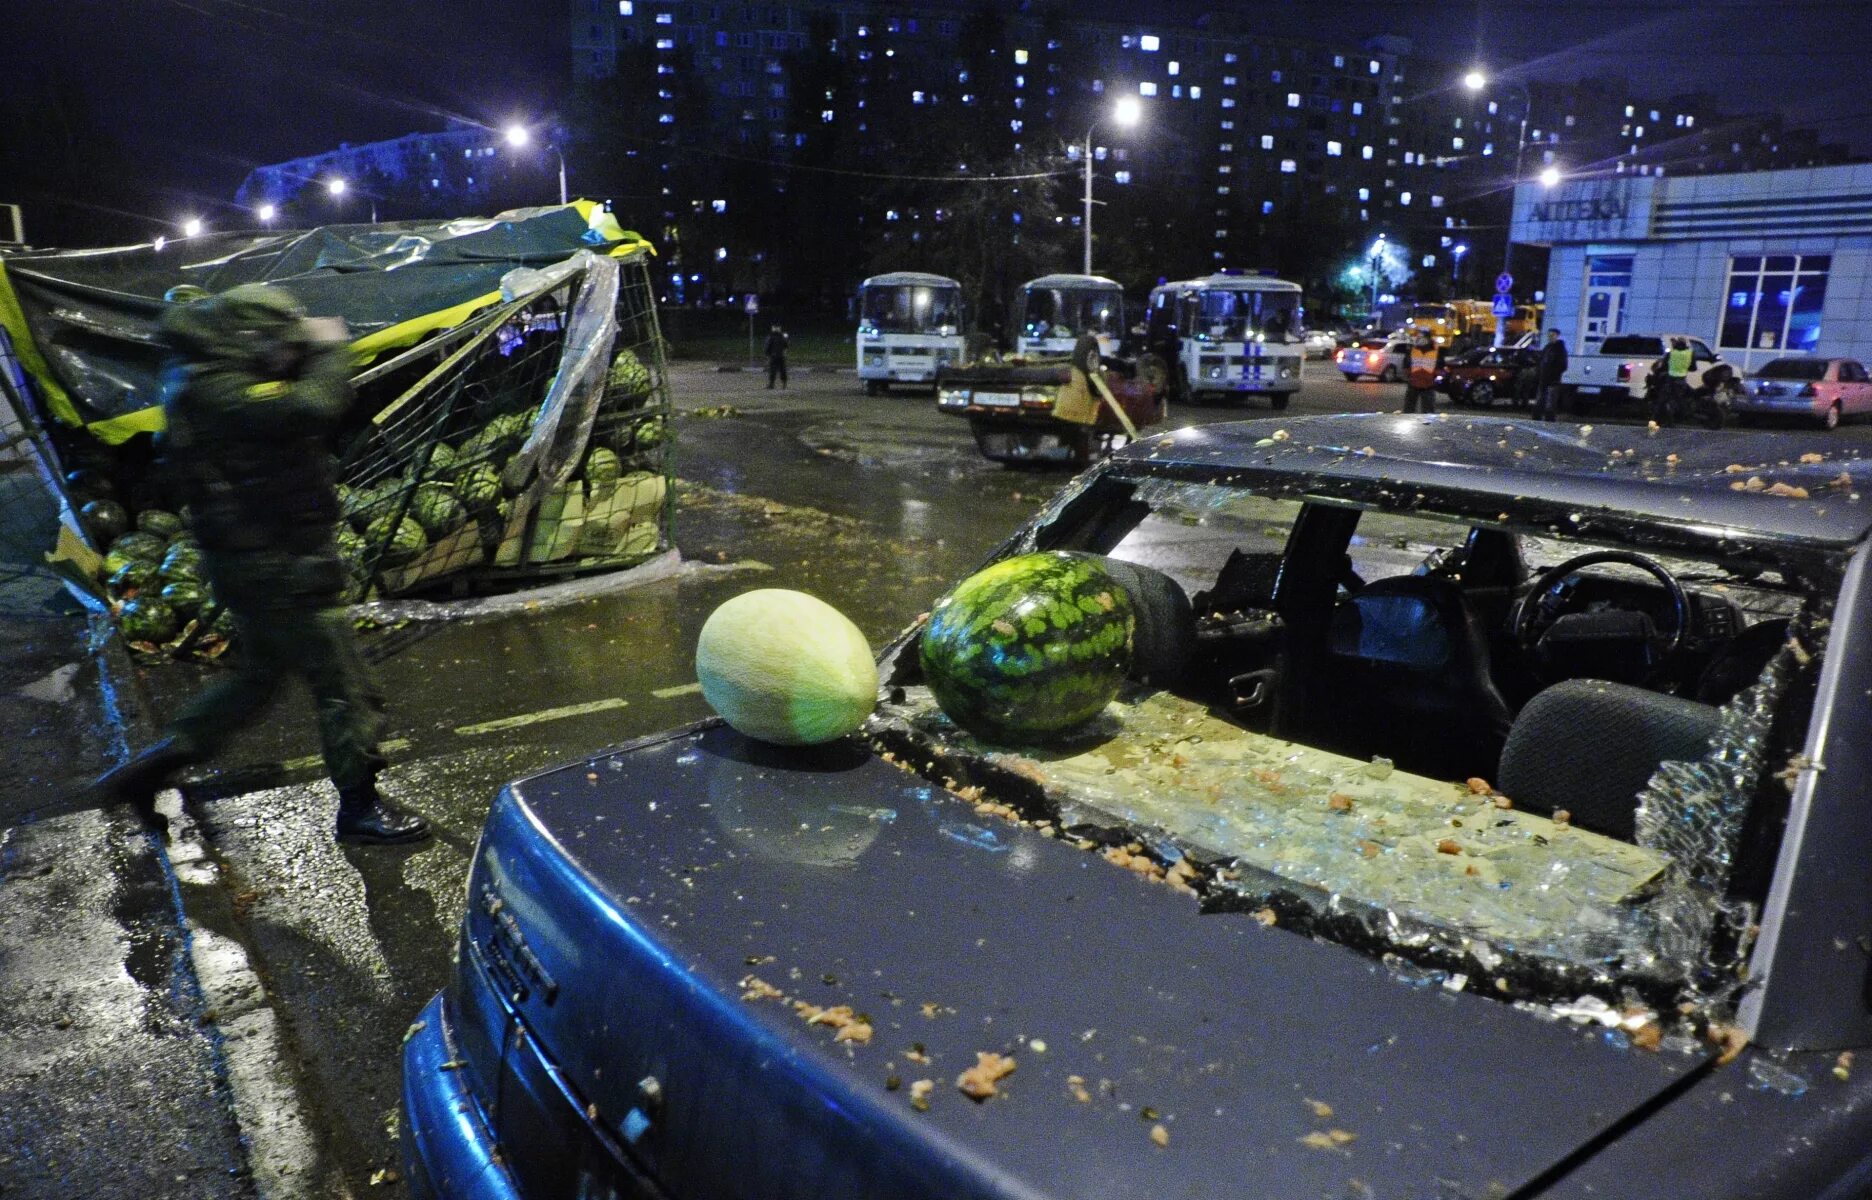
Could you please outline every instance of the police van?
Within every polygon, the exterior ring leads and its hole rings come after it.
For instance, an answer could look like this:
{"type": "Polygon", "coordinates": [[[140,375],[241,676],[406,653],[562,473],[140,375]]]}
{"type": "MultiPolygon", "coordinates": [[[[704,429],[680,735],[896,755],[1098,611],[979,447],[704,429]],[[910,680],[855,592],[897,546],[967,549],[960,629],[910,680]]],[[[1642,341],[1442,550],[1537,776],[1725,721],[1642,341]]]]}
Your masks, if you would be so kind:
{"type": "Polygon", "coordinates": [[[1283,410],[1300,387],[1305,350],[1301,285],[1264,272],[1227,272],[1158,286],[1151,292],[1148,304],[1148,346],[1169,364],[1173,397],[1179,400],[1265,396],[1274,410],[1283,410]]]}

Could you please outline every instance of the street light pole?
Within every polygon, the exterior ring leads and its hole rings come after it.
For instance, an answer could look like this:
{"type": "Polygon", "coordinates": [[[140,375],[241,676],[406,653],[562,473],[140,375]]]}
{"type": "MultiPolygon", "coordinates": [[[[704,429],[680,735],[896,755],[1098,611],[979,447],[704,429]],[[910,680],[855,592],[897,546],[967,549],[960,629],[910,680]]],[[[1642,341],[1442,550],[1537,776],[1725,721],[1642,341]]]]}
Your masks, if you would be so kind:
{"type": "Polygon", "coordinates": [[[1379,273],[1382,260],[1382,254],[1386,239],[1384,234],[1380,234],[1372,248],[1370,271],[1371,287],[1370,320],[1375,324],[1377,320],[1379,301],[1380,278],[1379,273]]]}
{"type": "MultiPolygon", "coordinates": [[[[1513,231],[1514,199],[1521,179],[1529,116],[1531,111],[1531,94],[1524,81],[1512,79],[1511,85],[1519,91],[1522,102],[1517,137],[1515,163],[1509,189],[1510,210],[1505,226],[1502,274],[1511,278],[1513,231]]],[[[1463,82],[1472,92],[1480,92],[1490,81],[1480,70],[1472,70],[1465,75],[1463,82]]],[[[1505,341],[1507,318],[1496,317],[1494,345],[1499,348],[1505,341]]]]}
{"type": "MultiPolygon", "coordinates": [[[[1093,178],[1093,133],[1101,122],[1095,121],[1088,127],[1084,141],[1084,161],[1083,274],[1090,275],[1093,269],[1092,246],[1093,178]]],[[[1128,127],[1135,125],[1141,117],[1141,103],[1134,97],[1122,97],[1114,106],[1110,119],[1119,126],[1128,127]]]]}

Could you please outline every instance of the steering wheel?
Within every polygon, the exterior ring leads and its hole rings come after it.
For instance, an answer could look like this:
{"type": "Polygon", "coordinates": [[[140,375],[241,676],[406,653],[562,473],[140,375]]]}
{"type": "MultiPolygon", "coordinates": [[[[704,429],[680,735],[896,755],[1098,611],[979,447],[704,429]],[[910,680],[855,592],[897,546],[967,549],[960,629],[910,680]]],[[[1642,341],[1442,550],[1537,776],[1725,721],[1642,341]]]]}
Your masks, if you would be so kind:
{"type": "Polygon", "coordinates": [[[1693,622],[1691,599],[1681,583],[1660,563],[1645,555],[1623,550],[1598,550],[1575,556],[1541,573],[1515,610],[1511,627],[1512,636],[1523,651],[1535,652],[1547,633],[1567,616],[1573,592],[1573,577],[1591,566],[1610,563],[1630,565],[1651,575],[1664,587],[1671,601],[1671,617],[1667,627],[1653,631],[1646,639],[1647,662],[1653,670],[1678,649],[1693,622]]]}

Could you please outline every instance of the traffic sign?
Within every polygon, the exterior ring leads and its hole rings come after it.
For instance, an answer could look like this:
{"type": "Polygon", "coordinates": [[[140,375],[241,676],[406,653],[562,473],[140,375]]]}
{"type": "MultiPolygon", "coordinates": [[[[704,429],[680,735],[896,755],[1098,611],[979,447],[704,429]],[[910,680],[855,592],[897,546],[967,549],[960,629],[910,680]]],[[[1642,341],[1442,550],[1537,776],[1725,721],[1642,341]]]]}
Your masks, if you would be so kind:
{"type": "Polygon", "coordinates": [[[1498,317],[1508,317],[1514,315],[1515,307],[1513,297],[1504,292],[1494,295],[1492,313],[1498,317]]]}
{"type": "Polygon", "coordinates": [[[1496,293],[1511,293],[1514,280],[1512,275],[1505,271],[1498,275],[1496,282],[1496,293]]]}
{"type": "Polygon", "coordinates": [[[749,293],[746,298],[745,305],[745,311],[747,315],[752,316],[759,312],[759,303],[757,295],[753,293],[749,293]]]}

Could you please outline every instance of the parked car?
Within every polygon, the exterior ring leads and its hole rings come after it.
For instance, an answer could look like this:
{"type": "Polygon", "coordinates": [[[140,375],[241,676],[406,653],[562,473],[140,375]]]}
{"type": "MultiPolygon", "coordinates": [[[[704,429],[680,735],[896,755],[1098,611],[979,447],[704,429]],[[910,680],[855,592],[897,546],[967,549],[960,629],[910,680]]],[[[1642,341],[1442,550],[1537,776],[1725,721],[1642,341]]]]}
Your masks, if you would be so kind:
{"type": "Polygon", "coordinates": [[[1309,359],[1326,359],[1332,357],[1338,346],[1338,340],[1332,331],[1323,329],[1310,329],[1304,335],[1304,347],[1305,357],[1309,359]]]}
{"type": "Polygon", "coordinates": [[[1519,407],[1535,398],[1538,382],[1538,350],[1504,348],[1472,349],[1452,359],[1446,358],[1445,367],[1438,377],[1438,388],[1455,403],[1480,407],[1490,407],[1498,400],[1509,400],[1519,407]]]}
{"type": "Polygon", "coordinates": [[[1080,477],[998,551],[1094,554],[1152,598],[1133,644],[1175,643],[1185,656],[1149,685],[1134,679],[1079,737],[1045,746],[981,743],[944,717],[921,673],[916,624],[882,653],[880,704],[865,733],[814,749],[765,746],[709,719],[514,782],[498,794],[473,856],[458,954],[446,988],[411,1025],[404,1060],[406,1181],[417,1197],[1049,1197],[1202,1195],[1736,1198],[1856,1195],[1872,1161],[1872,1019],[1866,1000],[1872,772],[1872,507],[1837,478],[1868,475],[1856,449],[1813,455],[1806,435],[1665,430],[1634,440],[1495,418],[1368,414],[1216,424],[1143,439],[1080,477]]]}
{"type": "Polygon", "coordinates": [[[1813,417],[1825,428],[1834,429],[1846,418],[1872,412],[1872,379],[1858,360],[1839,358],[1781,357],[1763,364],[1745,377],[1732,409],[1741,416],[1771,415],[1813,417]]]}
{"type": "Polygon", "coordinates": [[[1568,402],[1591,401],[1619,403],[1646,396],[1645,380],[1655,364],[1664,357],[1673,341],[1680,336],[1688,341],[1693,357],[1687,385],[1694,391],[1708,387],[1713,388],[1734,378],[1734,369],[1696,335],[1667,333],[1663,334],[1616,334],[1606,337],[1597,348],[1572,354],[1562,381],[1568,402]]]}
{"type": "Polygon", "coordinates": [[[1384,382],[1394,382],[1404,377],[1409,351],[1409,343],[1399,338],[1384,339],[1364,339],[1335,353],[1334,358],[1337,367],[1350,382],[1369,377],[1384,382]]]}

